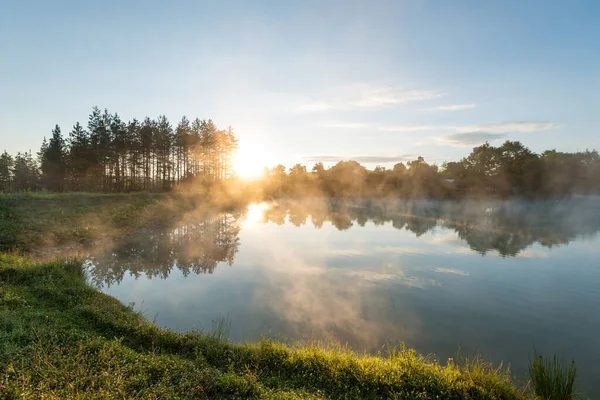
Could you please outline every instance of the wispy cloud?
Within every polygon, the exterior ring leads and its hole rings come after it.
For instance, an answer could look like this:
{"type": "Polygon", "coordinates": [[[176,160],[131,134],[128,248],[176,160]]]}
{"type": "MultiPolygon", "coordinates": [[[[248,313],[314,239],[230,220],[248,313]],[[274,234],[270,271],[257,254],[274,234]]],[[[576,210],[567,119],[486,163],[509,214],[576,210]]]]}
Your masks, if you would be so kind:
{"type": "Polygon", "coordinates": [[[421,125],[405,125],[403,126],[387,126],[379,127],[378,130],[384,132],[412,132],[433,131],[448,130],[449,127],[443,126],[421,125]]]}
{"type": "Polygon", "coordinates": [[[471,126],[472,127],[466,127],[465,130],[476,131],[481,131],[497,133],[500,132],[528,132],[541,131],[559,128],[561,125],[553,122],[541,121],[516,121],[514,122],[505,122],[488,124],[471,126]]]}
{"type": "Polygon", "coordinates": [[[306,103],[300,107],[301,111],[312,112],[326,111],[333,110],[339,107],[336,106],[336,105],[330,102],[318,101],[314,102],[306,103]]]}
{"type": "Polygon", "coordinates": [[[432,108],[431,109],[431,110],[450,111],[457,111],[461,110],[472,109],[476,107],[476,104],[472,103],[470,104],[462,104],[448,105],[444,105],[432,108]]]}
{"type": "Polygon", "coordinates": [[[384,163],[399,162],[411,160],[415,158],[414,156],[410,155],[386,156],[374,156],[370,155],[356,156],[348,156],[326,155],[314,155],[303,158],[305,161],[314,162],[336,162],[348,160],[352,160],[356,161],[360,163],[384,163]]]}
{"type": "Polygon", "coordinates": [[[440,137],[439,140],[441,143],[459,147],[466,147],[481,144],[485,142],[491,142],[503,139],[507,137],[506,133],[473,132],[466,132],[464,133],[457,133],[445,135],[440,137]]]}
{"type": "MultiPolygon", "coordinates": [[[[380,132],[417,133],[423,133],[428,132],[440,134],[446,132],[453,132],[435,137],[430,137],[433,143],[441,144],[459,147],[466,147],[507,139],[510,133],[527,133],[560,128],[562,125],[555,122],[543,121],[509,121],[494,123],[458,126],[438,125],[404,125],[372,126],[372,128],[380,132]]],[[[406,156],[381,157],[377,156],[361,156],[350,158],[360,162],[382,163],[387,162],[407,161],[406,156]]],[[[322,127],[344,129],[363,129],[371,126],[367,124],[354,122],[323,123],[322,127]]],[[[310,156],[307,161],[335,162],[347,159],[347,157],[324,155],[326,156],[310,156]]]]}
{"type": "Polygon", "coordinates": [[[444,131],[454,132],[437,137],[437,142],[443,144],[462,147],[481,144],[487,141],[491,142],[507,138],[509,133],[526,133],[556,129],[561,127],[559,123],[544,121],[511,121],[505,122],[465,126],[425,125],[407,125],[385,126],[378,127],[377,130],[381,132],[436,132],[441,133],[444,131]]]}
{"type": "Polygon", "coordinates": [[[377,86],[369,84],[360,83],[340,87],[330,90],[319,98],[305,103],[300,106],[300,110],[306,112],[318,112],[334,110],[365,109],[384,108],[409,102],[430,100],[439,98],[444,96],[444,93],[431,90],[411,90],[401,89],[391,86],[377,86]]]}
{"type": "Polygon", "coordinates": [[[362,129],[368,127],[368,125],[363,123],[357,123],[349,122],[345,123],[341,122],[342,123],[330,123],[322,124],[322,126],[327,128],[352,129],[362,129]]]}
{"type": "Polygon", "coordinates": [[[376,129],[383,132],[411,132],[434,131],[453,131],[459,133],[470,133],[474,132],[499,133],[520,132],[525,133],[529,132],[549,130],[561,127],[559,123],[544,121],[512,121],[510,122],[505,122],[485,124],[461,126],[435,125],[402,125],[382,126],[376,129]]]}

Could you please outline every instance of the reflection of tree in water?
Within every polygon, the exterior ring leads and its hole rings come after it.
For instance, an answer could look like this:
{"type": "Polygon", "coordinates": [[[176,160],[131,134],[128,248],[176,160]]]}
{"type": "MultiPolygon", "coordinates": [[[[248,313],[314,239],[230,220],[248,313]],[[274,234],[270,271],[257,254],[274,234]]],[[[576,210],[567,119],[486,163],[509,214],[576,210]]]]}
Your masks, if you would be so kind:
{"type": "Polygon", "coordinates": [[[315,227],[320,229],[326,220],[339,230],[347,230],[355,224],[363,227],[369,221],[378,226],[391,221],[393,228],[407,230],[419,237],[438,226],[454,230],[460,239],[466,241],[470,248],[482,254],[494,250],[503,256],[514,256],[536,242],[547,247],[568,243],[577,237],[595,235],[600,229],[600,201],[592,198],[575,198],[570,200],[530,201],[438,201],[420,200],[414,201],[392,200],[345,200],[312,201],[294,202],[280,202],[269,208],[264,217],[264,222],[273,222],[280,225],[284,223],[287,214],[290,222],[297,226],[304,225],[309,217],[315,227]]]}
{"type": "Polygon", "coordinates": [[[548,201],[514,202],[502,203],[493,208],[487,208],[484,212],[472,215],[468,218],[445,221],[444,225],[455,230],[461,239],[467,241],[471,248],[483,254],[491,250],[496,250],[503,256],[514,256],[535,242],[550,248],[557,245],[566,244],[580,236],[587,237],[595,235],[600,229],[600,205],[598,201],[587,199],[574,199],[565,201],[548,201]]]}
{"type": "MultiPolygon", "coordinates": [[[[559,201],[498,202],[490,201],[390,201],[374,200],[346,201],[334,200],[324,201],[280,202],[267,208],[263,216],[263,222],[272,222],[282,226],[287,220],[296,226],[302,226],[310,220],[315,228],[320,229],[326,221],[339,230],[346,230],[354,226],[364,226],[368,222],[378,225],[390,222],[395,229],[411,231],[418,237],[439,226],[452,230],[474,250],[482,254],[495,250],[503,256],[514,256],[536,242],[547,247],[568,243],[577,237],[595,235],[600,229],[600,201],[583,198],[559,201]]],[[[97,285],[108,285],[121,281],[126,273],[139,277],[142,273],[149,277],[166,278],[174,268],[185,274],[212,273],[220,262],[232,264],[239,248],[240,214],[220,214],[183,224],[169,230],[158,230],[126,239],[120,243],[109,248],[97,249],[90,255],[92,282],[97,285]]]]}
{"type": "Polygon", "coordinates": [[[186,276],[191,273],[212,273],[220,261],[231,265],[238,250],[239,244],[239,215],[227,214],[218,214],[204,219],[182,224],[169,230],[158,230],[145,234],[132,237],[108,249],[97,249],[90,257],[92,281],[98,286],[111,284],[122,281],[123,277],[127,273],[138,278],[142,273],[151,278],[155,277],[166,278],[174,268],[178,269],[186,276]]]}

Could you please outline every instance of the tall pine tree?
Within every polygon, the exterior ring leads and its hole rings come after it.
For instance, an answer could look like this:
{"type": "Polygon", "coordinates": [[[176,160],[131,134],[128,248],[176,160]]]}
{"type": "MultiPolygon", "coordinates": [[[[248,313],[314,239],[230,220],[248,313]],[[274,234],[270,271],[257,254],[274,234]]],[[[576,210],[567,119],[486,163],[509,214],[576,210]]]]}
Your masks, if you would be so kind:
{"type": "Polygon", "coordinates": [[[39,154],[40,164],[42,175],[42,183],[43,187],[51,191],[61,192],[64,190],[66,166],[66,162],[67,158],[65,148],[65,142],[61,134],[60,126],[56,125],[52,132],[52,136],[48,142],[44,142],[39,154]]]}

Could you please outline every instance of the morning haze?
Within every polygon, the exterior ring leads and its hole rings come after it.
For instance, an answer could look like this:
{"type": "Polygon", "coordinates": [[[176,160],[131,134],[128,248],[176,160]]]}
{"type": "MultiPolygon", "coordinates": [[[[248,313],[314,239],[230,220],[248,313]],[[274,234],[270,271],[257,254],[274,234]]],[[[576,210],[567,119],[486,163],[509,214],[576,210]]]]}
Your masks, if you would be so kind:
{"type": "Polygon", "coordinates": [[[0,106],[0,341],[0,397],[12,398],[521,399],[597,398],[598,392],[600,279],[600,153],[598,108],[599,54],[595,50],[600,7],[593,1],[564,2],[312,1],[176,1],[168,3],[132,0],[116,2],[5,2],[0,5],[0,74],[4,77],[0,106]]]}

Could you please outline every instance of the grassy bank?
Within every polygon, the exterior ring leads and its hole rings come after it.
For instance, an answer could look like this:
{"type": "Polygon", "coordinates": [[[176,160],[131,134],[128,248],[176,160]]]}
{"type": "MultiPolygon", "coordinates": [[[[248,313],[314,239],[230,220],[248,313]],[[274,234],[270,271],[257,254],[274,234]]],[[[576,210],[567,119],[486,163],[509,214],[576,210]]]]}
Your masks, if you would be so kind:
{"type": "MultiPolygon", "coordinates": [[[[44,248],[91,242],[108,238],[116,238],[144,229],[148,229],[175,223],[189,213],[200,212],[215,206],[208,195],[181,193],[159,194],[145,193],[123,194],[98,194],[76,193],[59,194],[43,193],[0,195],[0,251],[15,250],[29,251],[38,248],[44,248]]],[[[225,202],[219,201],[219,208],[231,208],[240,204],[239,200],[225,202]]]]}
{"type": "Polygon", "coordinates": [[[80,265],[77,261],[46,263],[38,263],[15,256],[0,254],[0,344],[0,392],[3,398],[193,398],[358,398],[447,399],[518,399],[524,396],[511,385],[508,375],[476,363],[460,366],[453,364],[443,366],[426,360],[407,350],[395,352],[385,357],[359,356],[340,349],[329,350],[313,346],[293,348],[269,341],[246,344],[232,344],[212,334],[180,334],[158,328],[127,307],[87,285],[80,265]]]}

